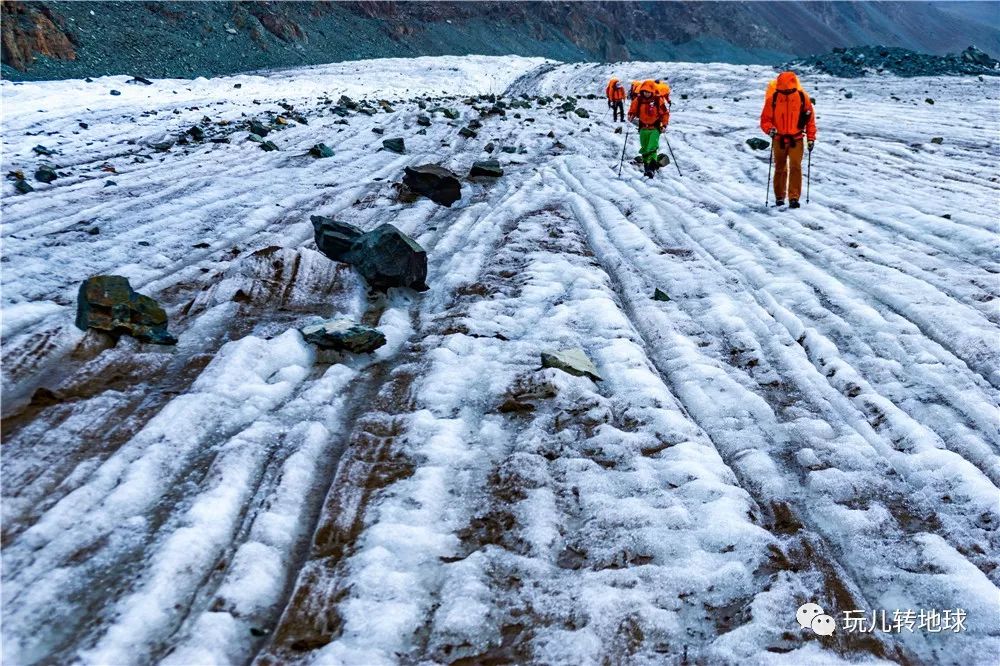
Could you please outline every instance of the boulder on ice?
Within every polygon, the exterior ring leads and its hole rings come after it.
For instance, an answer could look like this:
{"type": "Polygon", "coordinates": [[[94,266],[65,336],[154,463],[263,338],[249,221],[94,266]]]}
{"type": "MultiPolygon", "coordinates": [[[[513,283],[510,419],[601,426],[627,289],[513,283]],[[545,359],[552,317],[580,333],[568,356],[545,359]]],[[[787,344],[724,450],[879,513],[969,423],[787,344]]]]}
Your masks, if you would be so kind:
{"type": "Polygon", "coordinates": [[[427,259],[425,250],[411,238],[390,224],[384,224],[372,231],[365,233],[355,226],[322,216],[312,216],[317,246],[328,258],[353,265],[372,288],[383,291],[391,287],[403,287],[426,291],[427,259]]]}
{"type": "Polygon", "coordinates": [[[392,287],[405,287],[424,292],[428,287],[425,282],[427,273],[427,258],[425,250],[411,238],[389,223],[383,225],[359,237],[354,243],[346,255],[345,261],[353,265],[371,286],[379,291],[392,287]]]}
{"type": "Polygon", "coordinates": [[[439,165],[428,164],[414,167],[406,167],[404,171],[403,184],[413,192],[426,196],[436,203],[449,207],[461,197],[461,185],[456,174],[439,165]]]}
{"type": "Polygon", "coordinates": [[[376,329],[356,323],[352,320],[347,318],[337,318],[310,325],[299,329],[305,340],[321,349],[325,349],[355,353],[370,353],[387,343],[384,335],[376,329]]]}
{"type": "Polygon", "coordinates": [[[145,342],[168,345],[176,344],[178,339],[167,331],[167,317],[163,308],[154,299],[133,291],[126,277],[112,275],[102,275],[89,278],[82,283],[79,290],[76,326],[83,330],[92,328],[109,332],[115,336],[126,334],[145,342]]]}
{"type": "Polygon", "coordinates": [[[770,143],[766,140],[756,137],[754,137],[746,140],[746,144],[753,150],[765,150],[770,147],[770,143]]]}
{"type": "Polygon", "coordinates": [[[492,177],[499,177],[503,175],[503,171],[497,159],[491,160],[483,160],[474,162],[470,171],[469,178],[481,176],[492,177]]]}
{"type": "Polygon", "coordinates": [[[355,241],[363,235],[363,231],[353,225],[336,221],[332,218],[324,216],[314,215],[310,219],[313,224],[315,233],[315,241],[320,251],[329,258],[336,261],[346,261],[345,257],[355,241]]]}

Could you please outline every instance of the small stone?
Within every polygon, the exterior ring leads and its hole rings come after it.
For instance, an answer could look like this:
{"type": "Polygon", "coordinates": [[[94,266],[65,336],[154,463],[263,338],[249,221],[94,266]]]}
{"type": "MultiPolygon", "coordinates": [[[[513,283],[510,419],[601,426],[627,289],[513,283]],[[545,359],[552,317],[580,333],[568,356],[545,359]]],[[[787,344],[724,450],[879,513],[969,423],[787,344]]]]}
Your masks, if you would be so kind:
{"type": "Polygon", "coordinates": [[[657,287],[654,292],[653,299],[657,301],[667,302],[671,300],[668,294],[667,294],[657,287]]]}
{"type": "Polygon", "coordinates": [[[514,146],[504,146],[501,148],[501,152],[509,154],[513,154],[517,152],[517,148],[514,146]]]}
{"type": "Polygon", "coordinates": [[[319,143],[310,148],[309,154],[317,158],[328,158],[334,156],[334,151],[323,143],[319,143]]]}
{"type": "Polygon", "coordinates": [[[622,132],[622,127],[618,126],[620,127],[616,127],[614,131],[615,134],[621,134],[622,132]]]}
{"type": "Polygon", "coordinates": [[[385,129],[381,127],[374,127],[370,130],[374,133],[378,135],[383,135],[385,131],[385,129]]]}
{"type": "Polygon", "coordinates": [[[36,170],[34,177],[37,181],[45,183],[52,183],[58,176],[54,169],[48,165],[43,165],[36,170]]]}
{"type": "Polygon", "coordinates": [[[110,95],[115,96],[120,96],[121,94],[121,92],[117,90],[113,89],[111,90],[110,91],[110,95]]]}
{"type": "Polygon", "coordinates": [[[944,140],[943,137],[934,137],[929,140],[933,144],[942,145],[944,140]]]}
{"type": "Polygon", "coordinates": [[[492,153],[495,149],[495,145],[493,142],[489,142],[484,147],[484,151],[488,153],[492,153]]]}
{"type": "Polygon", "coordinates": [[[79,122],[78,125],[81,129],[87,129],[89,128],[89,124],[84,122],[79,122]]]}
{"type": "Polygon", "coordinates": [[[590,116],[589,112],[585,109],[581,108],[576,108],[574,111],[577,116],[581,118],[589,118],[590,116]]]}
{"type": "Polygon", "coordinates": [[[205,138],[205,133],[203,129],[197,126],[193,126],[187,130],[187,134],[191,136],[194,140],[200,141],[205,138]]]}
{"type": "Polygon", "coordinates": [[[476,132],[471,129],[467,127],[464,127],[459,130],[459,135],[460,135],[466,138],[475,138],[478,136],[476,132]]]}
{"type": "Polygon", "coordinates": [[[104,187],[117,186],[117,182],[109,179],[105,181],[104,187]]]}
{"type": "Polygon", "coordinates": [[[386,344],[386,337],[378,330],[355,322],[347,318],[338,318],[303,327],[299,329],[305,340],[321,349],[325,349],[355,353],[370,353],[386,344]]]}
{"type": "Polygon", "coordinates": [[[844,97],[847,99],[852,99],[854,95],[852,94],[854,93],[849,91],[844,93],[844,97]]]}
{"type": "Polygon", "coordinates": [[[770,142],[766,140],[757,137],[753,137],[746,140],[746,144],[753,150],[767,150],[770,146],[770,142]]]}
{"type": "Polygon", "coordinates": [[[541,353],[541,359],[542,367],[561,370],[575,376],[586,376],[595,381],[601,381],[602,379],[592,361],[588,358],[583,350],[578,348],[541,353]]]}
{"type": "Polygon", "coordinates": [[[260,144],[260,148],[266,152],[278,151],[279,147],[271,141],[264,141],[260,144]]]}
{"type": "Polygon", "coordinates": [[[932,105],[935,103],[933,99],[931,98],[926,98],[925,101],[925,103],[932,105]]]}
{"type": "Polygon", "coordinates": [[[270,133],[270,129],[257,120],[251,120],[249,124],[249,131],[253,134],[261,137],[265,137],[270,133]]]}
{"type": "Polygon", "coordinates": [[[87,230],[88,235],[99,235],[100,231],[99,227],[95,226],[87,230]]]}
{"type": "Polygon", "coordinates": [[[431,120],[429,116],[425,115],[419,115],[417,118],[416,123],[421,126],[426,127],[431,125],[431,120]]]}
{"type": "Polygon", "coordinates": [[[56,152],[45,147],[41,145],[35,145],[32,150],[37,154],[44,156],[51,156],[56,154],[56,152]]]}
{"type": "Polygon", "coordinates": [[[385,149],[395,153],[402,154],[405,152],[405,143],[403,138],[392,138],[383,140],[382,144],[385,149]]]}
{"type": "Polygon", "coordinates": [[[152,81],[144,77],[140,76],[134,76],[126,83],[140,83],[146,85],[152,85],[152,81]]]}
{"type": "Polygon", "coordinates": [[[15,182],[14,186],[16,191],[22,194],[25,194],[33,191],[34,189],[26,180],[20,179],[15,182]]]}
{"type": "Polygon", "coordinates": [[[482,127],[482,122],[478,120],[474,119],[467,124],[470,129],[477,130],[482,127]]]}
{"type": "Polygon", "coordinates": [[[242,88],[242,84],[241,83],[237,83],[232,87],[235,89],[240,89],[242,88]]]}

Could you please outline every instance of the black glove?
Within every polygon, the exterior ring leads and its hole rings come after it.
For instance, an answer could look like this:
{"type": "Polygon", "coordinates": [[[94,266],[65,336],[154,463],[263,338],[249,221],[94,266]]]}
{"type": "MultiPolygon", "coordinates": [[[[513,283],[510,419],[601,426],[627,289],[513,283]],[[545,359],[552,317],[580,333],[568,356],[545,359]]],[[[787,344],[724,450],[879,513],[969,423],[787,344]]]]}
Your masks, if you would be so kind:
{"type": "Polygon", "coordinates": [[[772,128],[769,132],[769,136],[773,138],[777,133],[777,132],[776,128],[772,128]]]}
{"type": "Polygon", "coordinates": [[[807,146],[808,144],[808,151],[811,153],[814,147],[815,140],[809,140],[807,146]]]}

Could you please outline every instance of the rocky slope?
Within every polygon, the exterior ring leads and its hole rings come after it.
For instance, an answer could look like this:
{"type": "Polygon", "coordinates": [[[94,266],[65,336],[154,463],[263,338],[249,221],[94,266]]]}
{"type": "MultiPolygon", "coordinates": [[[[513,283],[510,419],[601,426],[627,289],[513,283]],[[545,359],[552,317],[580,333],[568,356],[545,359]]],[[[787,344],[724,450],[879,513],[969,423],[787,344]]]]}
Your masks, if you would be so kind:
{"type": "Polygon", "coordinates": [[[17,81],[132,73],[153,77],[195,76],[377,57],[478,53],[546,56],[565,61],[596,60],[668,60],[773,63],[834,48],[876,43],[934,53],[955,52],[973,43],[991,53],[1000,50],[998,22],[983,22],[983,8],[970,12],[945,11],[938,3],[737,2],[733,3],[549,2],[412,3],[386,2],[28,2],[4,1],[3,6],[3,76],[17,81]]]}

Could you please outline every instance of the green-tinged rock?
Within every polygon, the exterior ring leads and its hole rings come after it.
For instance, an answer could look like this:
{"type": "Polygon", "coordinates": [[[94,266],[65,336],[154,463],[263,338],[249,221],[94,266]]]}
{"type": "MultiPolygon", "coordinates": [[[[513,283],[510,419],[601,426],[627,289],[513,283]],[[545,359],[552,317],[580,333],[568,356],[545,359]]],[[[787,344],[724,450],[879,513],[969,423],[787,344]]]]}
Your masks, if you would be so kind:
{"type": "Polygon", "coordinates": [[[499,177],[503,175],[503,171],[497,160],[482,160],[474,162],[470,171],[469,177],[485,176],[488,177],[499,177]]]}
{"type": "Polygon", "coordinates": [[[264,141],[259,145],[265,152],[278,151],[279,147],[271,141],[264,141]]]}
{"type": "Polygon", "coordinates": [[[381,143],[385,149],[402,155],[405,151],[405,143],[403,138],[394,138],[386,139],[381,143]]]}
{"type": "Polygon", "coordinates": [[[35,189],[25,180],[17,180],[14,185],[16,191],[22,194],[25,194],[33,191],[35,189]]]}
{"type": "Polygon", "coordinates": [[[356,240],[345,256],[345,261],[353,265],[373,289],[382,290],[392,287],[405,287],[420,291],[426,291],[427,259],[425,250],[411,238],[390,224],[384,224],[374,230],[364,234],[356,240]]]}
{"type": "Polygon", "coordinates": [[[323,143],[319,143],[310,148],[309,154],[317,158],[328,158],[334,156],[334,151],[323,143]]]}
{"type": "Polygon", "coordinates": [[[133,291],[126,277],[112,275],[90,277],[82,283],[79,290],[76,326],[84,331],[91,328],[105,331],[116,336],[126,334],[145,342],[168,345],[176,344],[177,338],[167,331],[167,317],[163,308],[152,298],[133,291]]]}
{"type": "Polygon", "coordinates": [[[46,165],[42,165],[35,171],[34,177],[37,181],[45,183],[50,183],[57,179],[58,175],[52,167],[46,165]]]}
{"type": "Polygon", "coordinates": [[[363,235],[363,230],[353,225],[337,221],[330,217],[313,215],[310,219],[314,227],[314,236],[318,249],[329,258],[336,261],[345,261],[345,257],[355,241],[363,235]]]}
{"type": "Polygon", "coordinates": [[[338,104],[349,109],[354,110],[358,108],[358,103],[346,95],[342,95],[338,100],[338,104]]]}
{"type": "Polygon", "coordinates": [[[944,140],[943,137],[934,137],[929,140],[933,144],[942,145],[944,140]]]}
{"type": "Polygon", "coordinates": [[[578,348],[564,350],[541,353],[541,363],[544,368],[554,368],[568,373],[575,376],[586,376],[595,381],[603,380],[592,361],[588,358],[583,350],[578,348]]]}
{"type": "Polygon", "coordinates": [[[504,146],[501,148],[501,152],[511,154],[513,154],[517,152],[517,148],[514,146],[504,146]]]}
{"type": "Polygon", "coordinates": [[[49,149],[42,145],[35,145],[32,150],[37,154],[43,156],[51,156],[56,154],[56,151],[49,149]]]}
{"type": "Polygon", "coordinates": [[[431,120],[429,116],[421,114],[416,118],[416,123],[421,126],[426,127],[431,125],[431,120]]]}
{"type": "Polygon", "coordinates": [[[191,136],[194,140],[200,141],[205,138],[205,132],[201,127],[197,126],[193,126],[187,130],[187,134],[191,136]]]}
{"type": "Polygon", "coordinates": [[[757,137],[753,137],[746,140],[746,144],[753,150],[767,150],[770,146],[770,142],[766,140],[757,137]]]}
{"type": "Polygon", "coordinates": [[[252,120],[249,124],[249,131],[253,134],[261,137],[265,137],[269,134],[271,130],[266,126],[260,122],[256,120],[252,120]]]}
{"type": "Polygon", "coordinates": [[[585,109],[581,108],[574,109],[575,114],[581,118],[589,118],[590,116],[589,112],[585,109]]]}
{"type": "Polygon", "coordinates": [[[464,127],[459,130],[459,135],[460,135],[466,138],[476,138],[479,134],[471,129],[467,127],[464,127]]]}
{"type": "Polygon", "coordinates": [[[386,344],[386,337],[378,330],[355,322],[347,318],[338,318],[307,326],[299,329],[305,340],[321,349],[325,349],[355,353],[370,353],[386,344]]]}
{"type": "Polygon", "coordinates": [[[660,289],[656,288],[653,296],[653,300],[659,301],[666,302],[671,300],[668,294],[667,294],[660,289]]]}

